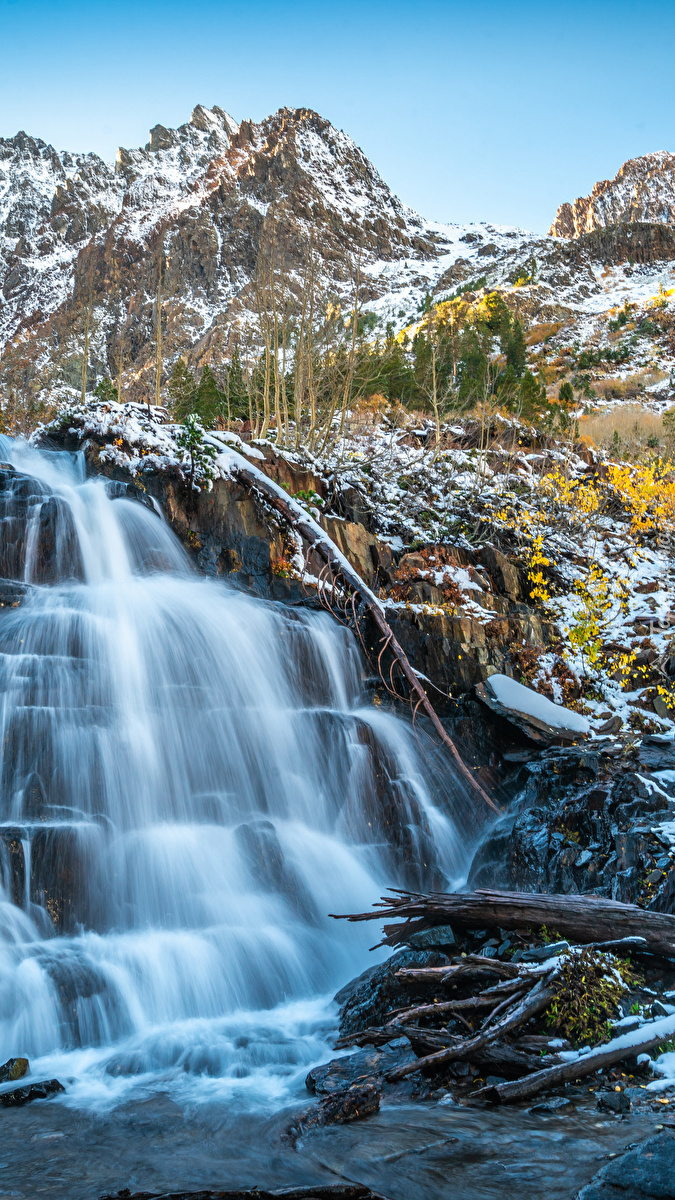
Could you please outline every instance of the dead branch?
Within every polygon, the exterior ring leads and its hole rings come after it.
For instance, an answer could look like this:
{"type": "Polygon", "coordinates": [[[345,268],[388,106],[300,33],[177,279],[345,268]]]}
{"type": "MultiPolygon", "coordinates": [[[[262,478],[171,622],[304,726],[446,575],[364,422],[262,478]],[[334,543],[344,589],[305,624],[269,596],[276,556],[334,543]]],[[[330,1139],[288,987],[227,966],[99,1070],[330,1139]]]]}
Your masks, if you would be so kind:
{"type": "Polygon", "coordinates": [[[500,1002],[505,993],[511,993],[518,990],[523,986],[520,979],[498,984],[486,989],[478,995],[461,1000],[455,1000],[415,1006],[399,1010],[391,1014],[390,1023],[398,1022],[404,1018],[413,1018],[432,1016],[447,1013],[459,1008],[486,1006],[500,1002]]]}
{"type": "Polygon", "coordinates": [[[493,1026],[468,1039],[459,1039],[451,1046],[394,1069],[387,1074],[386,1078],[390,1083],[423,1069],[435,1070],[454,1061],[469,1059],[478,1051],[498,1040],[545,1009],[556,994],[551,986],[556,970],[550,972],[536,984],[524,998],[516,998],[512,1008],[493,1026]]]}

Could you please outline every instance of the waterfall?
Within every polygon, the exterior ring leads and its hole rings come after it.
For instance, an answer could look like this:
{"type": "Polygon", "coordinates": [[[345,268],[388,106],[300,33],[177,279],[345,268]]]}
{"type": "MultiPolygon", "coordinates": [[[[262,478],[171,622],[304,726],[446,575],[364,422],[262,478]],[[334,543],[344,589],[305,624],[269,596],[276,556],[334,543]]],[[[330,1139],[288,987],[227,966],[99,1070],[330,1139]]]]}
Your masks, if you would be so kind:
{"type": "Polygon", "coordinates": [[[3,437],[0,441],[0,574],[26,593],[18,606],[7,600],[0,614],[1,725],[0,862],[0,1060],[26,1054],[41,1074],[58,1074],[67,1086],[66,1103],[107,1104],[142,1086],[281,1103],[326,1049],[331,993],[371,962],[372,929],[335,922],[326,914],[367,908],[387,885],[442,886],[464,875],[464,839],[452,816],[457,790],[448,763],[428,739],[421,742],[408,724],[365,701],[357,640],[328,615],[252,598],[222,582],[200,578],[161,516],[118,485],[85,477],[82,455],[41,451],[3,437]]]}

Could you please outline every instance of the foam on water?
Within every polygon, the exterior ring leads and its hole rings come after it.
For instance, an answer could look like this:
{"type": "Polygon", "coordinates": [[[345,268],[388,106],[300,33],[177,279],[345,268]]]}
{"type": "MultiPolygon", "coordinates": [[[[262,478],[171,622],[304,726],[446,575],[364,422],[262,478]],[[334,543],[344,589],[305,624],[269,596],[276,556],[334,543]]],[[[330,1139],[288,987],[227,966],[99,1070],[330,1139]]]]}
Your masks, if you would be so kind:
{"type": "Polygon", "coordinates": [[[332,1019],[330,993],[372,962],[373,928],[336,923],[326,914],[367,908],[387,885],[455,882],[464,874],[464,835],[450,816],[458,794],[447,763],[429,742],[422,747],[406,722],[364,704],[356,639],[328,616],[250,598],[221,582],[200,578],[162,518],[135,499],[113,498],[106,480],[85,480],[81,456],[41,453],[3,438],[0,453],[21,475],[4,472],[2,558],[31,587],[25,602],[0,616],[1,737],[0,854],[0,1059],[26,1054],[35,1073],[69,1080],[66,1103],[110,1105],[137,1089],[168,1087],[177,1095],[239,1097],[240,1103],[280,1104],[298,1089],[309,1065],[325,1055],[332,1019]]]}

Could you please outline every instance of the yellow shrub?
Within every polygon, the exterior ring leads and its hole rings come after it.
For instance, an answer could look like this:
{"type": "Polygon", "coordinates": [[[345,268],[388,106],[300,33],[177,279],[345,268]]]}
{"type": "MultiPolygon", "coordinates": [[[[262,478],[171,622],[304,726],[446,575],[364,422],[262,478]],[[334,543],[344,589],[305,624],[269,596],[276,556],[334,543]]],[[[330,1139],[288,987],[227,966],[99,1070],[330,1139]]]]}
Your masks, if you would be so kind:
{"type": "Polygon", "coordinates": [[[631,516],[631,532],[641,534],[653,530],[663,532],[672,530],[675,522],[675,468],[672,462],[659,460],[645,466],[637,466],[612,464],[608,465],[608,482],[631,516]]]}

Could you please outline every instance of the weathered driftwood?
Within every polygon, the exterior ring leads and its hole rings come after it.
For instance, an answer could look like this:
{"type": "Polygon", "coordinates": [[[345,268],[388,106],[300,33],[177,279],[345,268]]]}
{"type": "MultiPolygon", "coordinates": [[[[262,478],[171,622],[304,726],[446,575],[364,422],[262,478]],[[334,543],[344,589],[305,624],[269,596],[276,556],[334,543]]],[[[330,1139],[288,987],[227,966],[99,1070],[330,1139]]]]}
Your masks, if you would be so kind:
{"type": "Polygon", "coordinates": [[[514,978],[520,975],[520,969],[515,965],[499,960],[476,955],[466,955],[461,963],[450,966],[419,968],[402,968],[395,973],[395,977],[403,982],[412,983],[453,985],[463,979],[476,979],[486,974],[498,975],[507,979],[514,978]]]}
{"type": "Polygon", "coordinates": [[[479,1051],[498,1040],[545,1009],[555,995],[551,983],[555,975],[555,969],[539,980],[523,999],[516,998],[511,1009],[498,1021],[487,1030],[483,1030],[472,1038],[455,1039],[448,1035],[449,1045],[445,1048],[393,1069],[385,1077],[390,1082],[394,1082],[421,1069],[435,1070],[454,1061],[470,1059],[479,1051]]]}
{"type": "MultiPolygon", "coordinates": [[[[655,1037],[655,1031],[648,1032],[648,1026],[644,1031],[644,1039],[637,1044],[626,1046],[624,1037],[616,1040],[625,1043],[614,1047],[611,1043],[606,1047],[599,1047],[575,1061],[563,1063],[506,1083],[481,1089],[472,1095],[472,1100],[485,1099],[497,1103],[512,1103],[526,1099],[562,1083],[582,1078],[630,1057],[649,1052],[667,1039],[668,1035],[665,1022],[658,1021],[661,1030],[655,1037]]],[[[671,1026],[675,1032],[675,1019],[671,1026]]]]}
{"type": "Polygon", "coordinates": [[[394,656],[416,699],[415,712],[422,707],[439,736],[454,758],[457,768],[471,789],[494,812],[500,811],[463,761],[455,745],[439,719],[418,677],[385,617],[382,605],[328,536],[300,505],[284,494],[281,488],[236,452],[230,451],[230,473],[247,487],[259,493],[269,505],[275,509],[301,537],[304,543],[324,561],[334,584],[340,579],[360,599],[378,629],[383,645],[394,656]]]}
{"type": "Polygon", "coordinates": [[[474,928],[496,926],[508,930],[546,926],[582,944],[597,944],[599,940],[616,943],[626,937],[642,937],[646,950],[669,957],[675,957],[675,916],[591,895],[534,894],[487,890],[481,890],[470,893],[421,893],[402,892],[386,897],[368,913],[341,915],[349,921],[376,920],[392,916],[400,923],[384,925],[385,936],[380,944],[394,946],[408,943],[410,936],[436,925],[450,924],[458,928],[474,928]]]}

